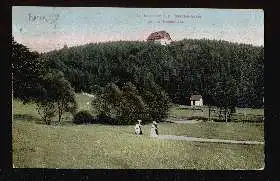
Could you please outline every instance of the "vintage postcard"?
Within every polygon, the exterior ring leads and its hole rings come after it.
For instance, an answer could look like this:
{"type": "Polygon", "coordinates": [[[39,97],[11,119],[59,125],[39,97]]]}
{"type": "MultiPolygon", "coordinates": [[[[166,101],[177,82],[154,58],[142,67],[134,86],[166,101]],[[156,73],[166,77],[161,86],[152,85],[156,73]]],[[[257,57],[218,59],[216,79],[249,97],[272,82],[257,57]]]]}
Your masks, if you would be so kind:
{"type": "Polygon", "coordinates": [[[12,130],[13,162],[14,168],[102,169],[181,169],[212,170],[257,170],[265,167],[264,141],[264,11],[259,9],[206,9],[184,8],[121,8],[99,7],[67,7],[13,6],[12,11],[12,76],[13,110],[12,130]]]}

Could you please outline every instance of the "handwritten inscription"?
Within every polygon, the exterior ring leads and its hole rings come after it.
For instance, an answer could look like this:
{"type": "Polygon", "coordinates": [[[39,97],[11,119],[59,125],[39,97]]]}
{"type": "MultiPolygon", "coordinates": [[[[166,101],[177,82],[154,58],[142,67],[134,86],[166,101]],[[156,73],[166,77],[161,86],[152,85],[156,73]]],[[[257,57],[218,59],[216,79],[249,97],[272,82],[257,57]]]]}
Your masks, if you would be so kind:
{"type": "Polygon", "coordinates": [[[55,27],[53,28],[56,28],[58,19],[59,18],[59,14],[55,14],[47,16],[39,15],[34,15],[30,13],[29,12],[28,17],[29,22],[35,23],[33,22],[42,23],[46,23],[51,24],[55,27]]]}

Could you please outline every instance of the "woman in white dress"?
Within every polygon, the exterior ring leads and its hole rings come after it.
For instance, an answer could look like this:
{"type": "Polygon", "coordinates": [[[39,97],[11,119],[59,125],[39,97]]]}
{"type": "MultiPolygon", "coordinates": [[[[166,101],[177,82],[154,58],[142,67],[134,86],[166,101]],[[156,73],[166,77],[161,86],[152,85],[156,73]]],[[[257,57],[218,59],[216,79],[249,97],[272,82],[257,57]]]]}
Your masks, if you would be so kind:
{"type": "Polygon", "coordinates": [[[156,121],[153,121],[152,127],[151,130],[151,137],[157,137],[158,135],[158,129],[156,121]]]}
{"type": "Polygon", "coordinates": [[[142,127],[141,122],[143,121],[139,120],[138,121],[138,122],[135,126],[135,134],[138,135],[142,135],[142,127]]]}

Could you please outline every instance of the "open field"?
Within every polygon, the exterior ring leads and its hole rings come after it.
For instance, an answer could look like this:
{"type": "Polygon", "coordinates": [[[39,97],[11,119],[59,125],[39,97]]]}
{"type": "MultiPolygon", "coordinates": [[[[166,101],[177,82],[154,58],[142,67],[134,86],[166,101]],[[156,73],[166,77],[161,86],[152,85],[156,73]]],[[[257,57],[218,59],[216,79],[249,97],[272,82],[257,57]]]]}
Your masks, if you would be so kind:
{"type": "MultiPolygon", "coordinates": [[[[176,105],[172,106],[169,112],[171,120],[172,118],[181,119],[194,119],[207,120],[208,118],[209,111],[207,106],[205,106],[197,108],[193,108],[190,106],[179,105],[176,105]]],[[[264,113],[264,109],[241,108],[236,108],[236,112],[232,116],[232,122],[263,122],[264,113]]],[[[212,113],[211,111],[211,119],[219,119],[218,117],[218,113],[213,111],[212,113]]]]}
{"type": "MultiPolygon", "coordinates": [[[[144,125],[143,131],[144,135],[138,137],[134,135],[134,126],[117,126],[96,124],[88,125],[75,125],[71,123],[70,117],[65,117],[63,125],[45,125],[41,122],[33,104],[28,104],[24,105],[19,101],[13,100],[13,112],[14,118],[12,127],[13,129],[13,161],[16,167],[41,168],[118,168],[122,169],[131,168],[159,168],[190,169],[258,169],[264,166],[264,145],[239,145],[212,143],[203,143],[172,140],[163,140],[153,139],[149,137],[150,129],[151,125],[144,125]]],[[[192,124],[179,124],[166,122],[159,124],[159,134],[174,135],[185,135],[195,137],[258,141],[264,141],[263,123],[249,122],[232,122],[228,123],[220,122],[203,122],[192,124]]],[[[91,108],[82,102],[88,101],[87,97],[81,94],[77,94],[79,109],[91,108]]]]}
{"type": "Polygon", "coordinates": [[[78,93],[75,98],[76,98],[78,105],[78,111],[83,110],[88,110],[93,112],[94,114],[94,110],[91,105],[91,101],[95,98],[93,98],[87,95],[82,93],[78,93]]]}

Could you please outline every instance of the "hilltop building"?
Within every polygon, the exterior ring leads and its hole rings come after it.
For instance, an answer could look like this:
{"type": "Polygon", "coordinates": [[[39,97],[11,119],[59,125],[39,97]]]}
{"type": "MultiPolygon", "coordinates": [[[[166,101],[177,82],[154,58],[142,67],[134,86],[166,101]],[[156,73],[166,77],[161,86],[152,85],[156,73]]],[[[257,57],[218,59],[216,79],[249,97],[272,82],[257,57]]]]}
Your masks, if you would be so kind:
{"type": "Polygon", "coordinates": [[[160,43],[162,45],[167,45],[171,43],[172,41],[171,37],[170,36],[166,31],[157,31],[159,32],[154,32],[149,35],[147,39],[147,41],[152,41],[156,43],[160,43]]]}

